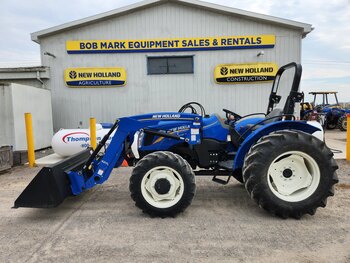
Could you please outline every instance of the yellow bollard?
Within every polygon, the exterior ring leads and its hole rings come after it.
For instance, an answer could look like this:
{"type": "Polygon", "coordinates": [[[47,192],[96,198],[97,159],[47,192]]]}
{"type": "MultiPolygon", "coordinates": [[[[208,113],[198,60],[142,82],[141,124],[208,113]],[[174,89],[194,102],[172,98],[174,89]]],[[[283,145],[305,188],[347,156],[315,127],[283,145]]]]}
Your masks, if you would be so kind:
{"type": "Polygon", "coordinates": [[[96,119],[94,118],[90,118],[90,146],[94,149],[95,149],[97,144],[96,139],[96,119]]]}
{"type": "Polygon", "coordinates": [[[349,124],[350,118],[350,114],[347,114],[347,138],[346,142],[347,140],[346,145],[346,160],[350,161],[350,131],[349,124]]]}
{"type": "Polygon", "coordinates": [[[26,133],[27,143],[28,157],[29,167],[34,167],[35,165],[35,160],[34,143],[34,139],[32,125],[32,117],[31,113],[25,113],[25,119],[26,133]]]}

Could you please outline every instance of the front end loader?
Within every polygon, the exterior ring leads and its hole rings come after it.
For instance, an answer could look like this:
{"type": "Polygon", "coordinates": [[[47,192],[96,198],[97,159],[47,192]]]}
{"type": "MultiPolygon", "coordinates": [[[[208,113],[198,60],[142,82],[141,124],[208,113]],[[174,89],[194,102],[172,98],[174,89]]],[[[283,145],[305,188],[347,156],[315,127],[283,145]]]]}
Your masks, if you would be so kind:
{"type": "Polygon", "coordinates": [[[226,116],[226,121],[216,114],[207,115],[203,106],[196,102],[187,103],[177,112],[169,112],[155,113],[119,118],[94,151],[88,149],[59,163],[49,167],[44,167],[16,200],[14,207],[33,207],[42,208],[58,206],[67,196],[76,195],[105,182],[115,167],[119,167],[124,160],[134,167],[130,180],[129,188],[135,205],[150,215],[164,217],[173,216],[183,211],[191,204],[196,189],[195,176],[204,175],[212,176],[215,182],[225,184],[233,177],[243,184],[252,198],[259,206],[276,215],[285,218],[290,217],[299,218],[305,214],[313,215],[318,207],[324,207],[328,197],[333,195],[333,185],[338,182],[336,174],[337,165],[334,160],[332,153],[320,138],[315,136],[322,128],[303,121],[296,121],[294,115],[294,104],[301,101],[303,94],[298,92],[301,75],[301,66],[295,63],[291,63],[279,68],[273,84],[266,113],[252,114],[243,117],[232,111],[224,109],[226,116]],[[278,93],[280,78],[286,70],[295,70],[291,88],[283,109],[275,108],[282,98],[278,93]],[[107,149],[101,151],[113,131],[115,133],[107,149]]]}

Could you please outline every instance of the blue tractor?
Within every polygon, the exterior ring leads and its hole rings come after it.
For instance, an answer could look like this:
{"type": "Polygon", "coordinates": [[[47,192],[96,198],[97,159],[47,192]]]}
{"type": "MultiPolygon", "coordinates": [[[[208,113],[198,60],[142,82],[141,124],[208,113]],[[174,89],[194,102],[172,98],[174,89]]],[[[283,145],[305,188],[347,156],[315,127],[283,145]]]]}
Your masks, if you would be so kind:
{"type": "Polygon", "coordinates": [[[136,206],[151,216],[167,217],[175,215],[183,211],[191,204],[196,189],[195,176],[205,175],[213,176],[213,181],[226,184],[232,176],[243,184],[251,197],[260,207],[282,218],[292,217],[299,218],[305,214],[313,215],[318,207],[325,207],[327,198],[333,195],[333,185],[338,182],[336,172],[337,166],[332,153],[323,141],[312,135],[320,129],[303,121],[296,121],[293,116],[295,103],[300,102],[303,96],[298,91],[302,69],[300,64],[291,63],[279,68],[273,84],[266,115],[252,114],[243,117],[236,113],[225,109],[226,120],[215,114],[207,115],[203,106],[195,102],[187,103],[177,112],[162,112],[119,118],[94,151],[87,149],[55,165],[43,168],[15,201],[14,207],[32,207],[43,208],[56,207],[68,196],[77,195],[106,181],[114,167],[119,167],[124,160],[135,166],[131,174],[129,188],[136,206]],[[283,109],[274,107],[282,98],[277,93],[281,76],[285,71],[295,69],[290,92],[283,109]],[[105,152],[101,151],[111,134],[113,138],[105,152]]]}
{"type": "Polygon", "coordinates": [[[309,103],[305,102],[301,103],[301,118],[305,120],[309,119],[313,116],[317,116],[315,117],[320,120],[320,116],[324,116],[324,126],[328,129],[333,129],[337,128],[343,131],[347,131],[347,114],[350,114],[350,110],[342,108],[339,103],[337,96],[337,92],[333,91],[319,91],[317,92],[309,92],[310,95],[314,96],[313,102],[309,103]],[[321,102],[322,103],[316,103],[320,101],[317,99],[321,97],[321,102]],[[332,96],[334,96],[333,102],[331,105],[332,96]]]}

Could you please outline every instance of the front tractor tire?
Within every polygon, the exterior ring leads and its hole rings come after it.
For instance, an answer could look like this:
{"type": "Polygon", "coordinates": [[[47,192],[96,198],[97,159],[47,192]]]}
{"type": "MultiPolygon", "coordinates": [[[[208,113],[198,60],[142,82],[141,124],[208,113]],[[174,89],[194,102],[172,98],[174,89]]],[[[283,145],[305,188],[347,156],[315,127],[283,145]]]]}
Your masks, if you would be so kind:
{"type": "Polygon", "coordinates": [[[333,185],[337,183],[338,179],[335,171],[338,167],[333,158],[333,154],[323,142],[311,135],[300,131],[285,130],[279,131],[263,137],[252,147],[246,156],[243,169],[243,175],[245,183],[245,187],[253,200],[262,208],[280,217],[285,218],[292,217],[298,219],[305,214],[314,215],[318,207],[325,207],[327,198],[334,195],[333,185]]]}
{"type": "Polygon", "coordinates": [[[189,164],[180,156],[171,152],[159,151],[147,155],[138,162],[134,169],[130,178],[130,182],[129,189],[136,206],[146,213],[152,216],[167,217],[173,217],[177,214],[184,211],[191,203],[195,193],[195,176],[189,164]]]}

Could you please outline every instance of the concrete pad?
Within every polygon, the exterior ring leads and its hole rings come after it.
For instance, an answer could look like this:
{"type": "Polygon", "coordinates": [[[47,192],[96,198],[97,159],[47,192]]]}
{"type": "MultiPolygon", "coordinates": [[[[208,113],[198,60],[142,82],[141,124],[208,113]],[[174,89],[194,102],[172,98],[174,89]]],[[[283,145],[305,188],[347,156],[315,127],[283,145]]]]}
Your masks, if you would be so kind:
{"type": "Polygon", "coordinates": [[[15,167],[11,173],[0,174],[0,262],[92,262],[221,262],[260,262],[264,263],[285,262],[350,262],[350,200],[349,196],[350,187],[349,164],[342,160],[338,160],[339,168],[338,173],[341,182],[336,187],[335,196],[328,199],[327,208],[319,209],[314,216],[306,215],[300,220],[276,218],[263,210],[251,200],[244,187],[234,180],[225,186],[213,183],[210,177],[196,177],[197,191],[191,206],[175,218],[151,218],[135,207],[128,190],[129,180],[132,168],[122,168],[114,169],[108,181],[78,196],[67,198],[59,207],[51,209],[10,208],[17,197],[41,168],[15,167]]]}

